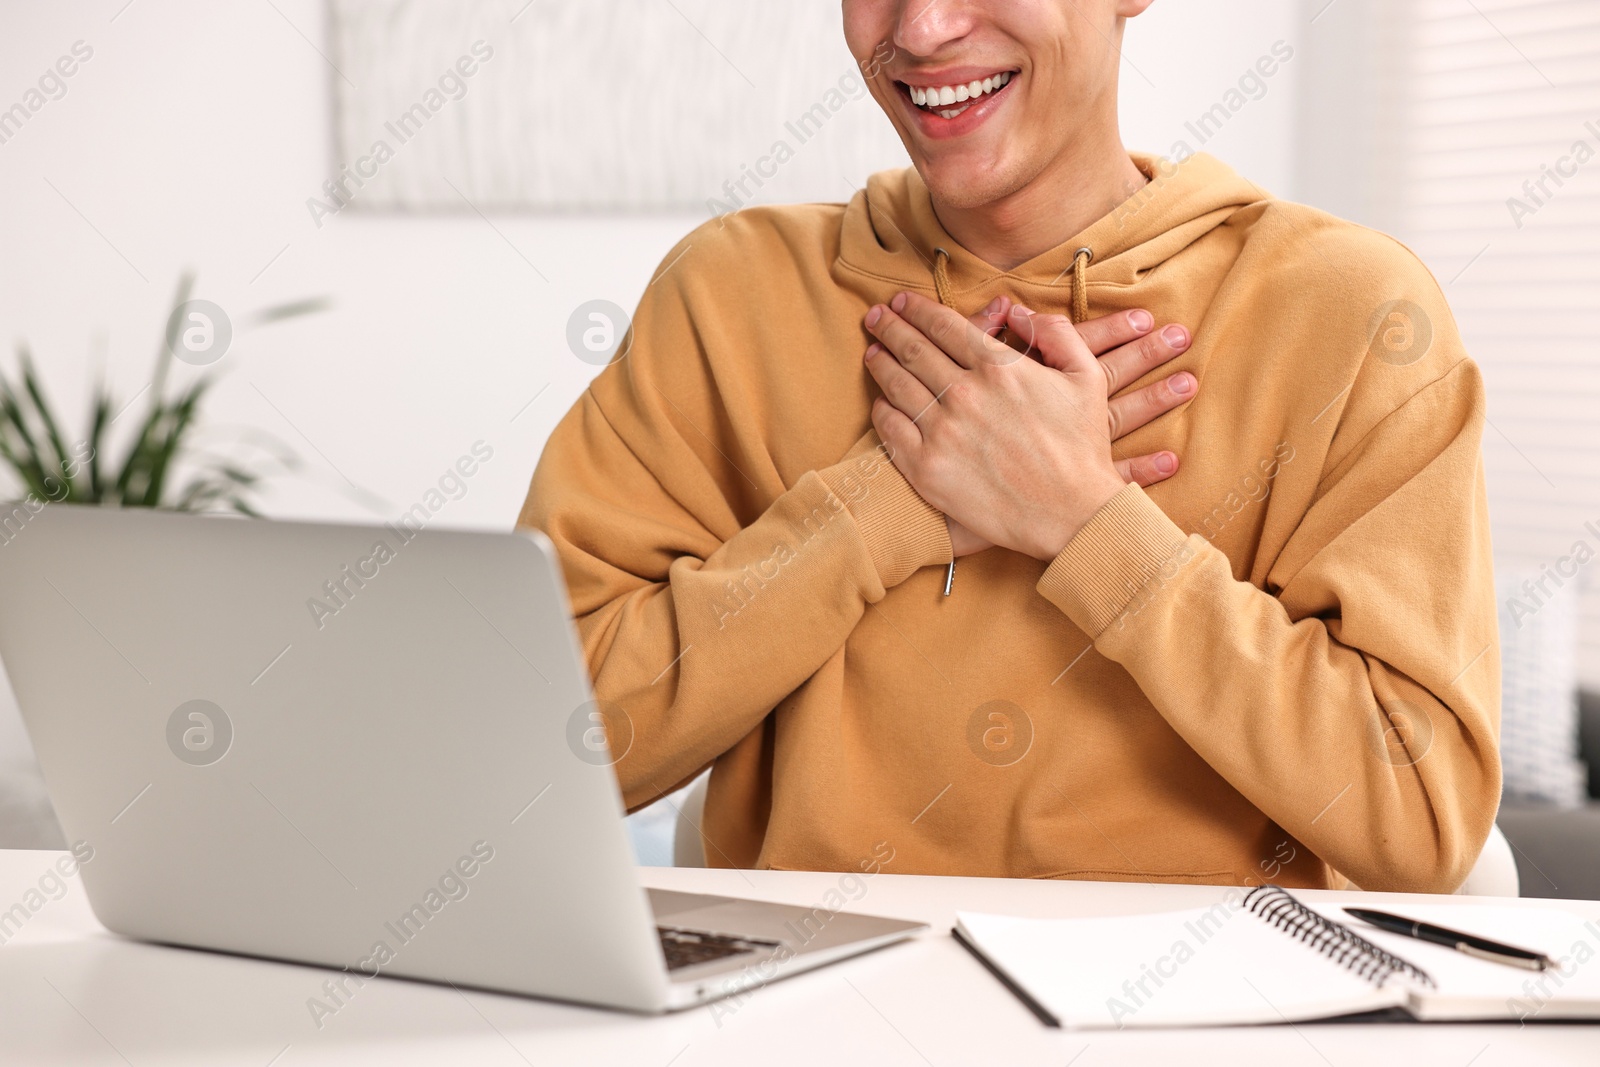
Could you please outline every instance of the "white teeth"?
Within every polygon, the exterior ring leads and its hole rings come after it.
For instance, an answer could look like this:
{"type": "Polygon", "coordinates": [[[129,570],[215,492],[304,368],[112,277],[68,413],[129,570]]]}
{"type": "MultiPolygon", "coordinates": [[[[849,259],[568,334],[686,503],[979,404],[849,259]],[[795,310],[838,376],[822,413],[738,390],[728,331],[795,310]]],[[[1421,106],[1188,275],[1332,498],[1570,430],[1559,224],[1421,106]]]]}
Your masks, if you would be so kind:
{"type": "MultiPolygon", "coordinates": [[[[1005,72],[987,78],[956,86],[928,87],[908,86],[908,93],[914,104],[931,110],[980,98],[1005,86],[1010,81],[1011,73],[1005,72]]],[[[966,108],[959,108],[952,111],[947,110],[935,111],[943,117],[950,118],[961,113],[966,108]]]]}

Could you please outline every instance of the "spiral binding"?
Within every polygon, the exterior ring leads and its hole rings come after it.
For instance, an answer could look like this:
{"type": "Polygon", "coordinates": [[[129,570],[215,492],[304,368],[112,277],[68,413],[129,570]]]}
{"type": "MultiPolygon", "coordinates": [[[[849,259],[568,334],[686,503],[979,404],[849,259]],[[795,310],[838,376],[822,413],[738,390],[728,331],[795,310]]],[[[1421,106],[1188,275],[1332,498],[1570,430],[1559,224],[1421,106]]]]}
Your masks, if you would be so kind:
{"type": "Polygon", "coordinates": [[[1378,986],[1397,974],[1408,977],[1429,987],[1436,987],[1436,983],[1427,972],[1362,937],[1345,925],[1325,917],[1309,908],[1280,886],[1265,883],[1254,888],[1243,898],[1244,907],[1265,921],[1289,934],[1340,965],[1378,986]]]}

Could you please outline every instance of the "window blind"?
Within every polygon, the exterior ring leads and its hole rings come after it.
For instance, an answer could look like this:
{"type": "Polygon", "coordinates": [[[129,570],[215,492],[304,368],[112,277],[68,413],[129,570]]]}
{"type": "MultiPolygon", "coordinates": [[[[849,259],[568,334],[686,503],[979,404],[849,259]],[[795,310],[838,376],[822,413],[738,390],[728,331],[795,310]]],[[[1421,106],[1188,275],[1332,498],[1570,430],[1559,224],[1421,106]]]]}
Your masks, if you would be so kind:
{"type": "Polygon", "coordinates": [[[1424,259],[1446,291],[1469,351],[1484,370],[1489,400],[1484,455],[1497,567],[1556,570],[1561,581],[1546,583],[1551,595],[1575,597],[1579,622],[1578,674],[1587,687],[1600,687],[1600,0],[1408,0],[1393,11],[1387,84],[1378,93],[1393,179],[1375,193],[1377,216],[1424,259]],[[1581,562],[1580,541],[1595,557],[1581,562]]]}

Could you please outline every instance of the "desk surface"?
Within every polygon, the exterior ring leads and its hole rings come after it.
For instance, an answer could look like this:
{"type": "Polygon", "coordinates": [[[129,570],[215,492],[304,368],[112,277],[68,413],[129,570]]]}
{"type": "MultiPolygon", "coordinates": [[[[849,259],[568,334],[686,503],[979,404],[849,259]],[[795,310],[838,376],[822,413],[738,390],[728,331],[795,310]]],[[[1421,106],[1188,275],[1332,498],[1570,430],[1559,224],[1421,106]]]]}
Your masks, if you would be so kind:
{"type": "MultiPolygon", "coordinates": [[[[1204,906],[1222,898],[1215,887],[883,876],[874,877],[851,909],[927,921],[934,931],[913,942],[776,983],[736,1001],[657,1019],[399,980],[369,982],[318,1029],[307,1006],[329,971],[137,943],[109,934],[96,923],[76,876],[59,899],[44,901],[0,949],[0,1061],[9,1064],[232,1064],[279,1067],[319,1064],[625,1064],[629,1067],[867,1063],[876,1065],[1043,1064],[1094,1067],[1110,1064],[1248,1064],[1370,1067],[1377,1062],[1472,1067],[1600,1063],[1600,1027],[1556,1024],[1508,1025],[1307,1024],[1212,1030],[1076,1033],[1045,1028],[947,935],[957,908],[1037,916],[1108,915],[1204,906]]],[[[642,868],[646,885],[818,905],[840,882],[834,874],[642,868]]],[[[37,887],[60,853],[0,850],[0,913],[37,887]]],[[[1600,902],[1525,901],[1524,907],[1563,907],[1600,920],[1600,902]]],[[[1365,894],[1362,900],[1400,905],[1406,896],[1365,894]]]]}

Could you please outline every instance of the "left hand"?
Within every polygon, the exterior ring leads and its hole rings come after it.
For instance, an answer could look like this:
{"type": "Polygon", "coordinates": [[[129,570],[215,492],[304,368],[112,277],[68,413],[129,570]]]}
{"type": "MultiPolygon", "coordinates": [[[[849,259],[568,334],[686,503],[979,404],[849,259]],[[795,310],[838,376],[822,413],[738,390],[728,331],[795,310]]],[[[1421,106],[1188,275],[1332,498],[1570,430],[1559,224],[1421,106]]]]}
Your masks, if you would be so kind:
{"type": "Polygon", "coordinates": [[[915,293],[899,293],[888,307],[878,305],[867,315],[867,328],[881,343],[868,350],[866,365],[884,393],[873,405],[872,422],[910,485],[932,505],[988,542],[1044,560],[1054,559],[1082,526],[1125,485],[1113,464],[1107,376],[1068,318],[1012,306],[1006,322],[1012,333],[1031,342],[1040,354],[1037,360],[1025,356],[971,324],[957,312],[915,293]]]}

